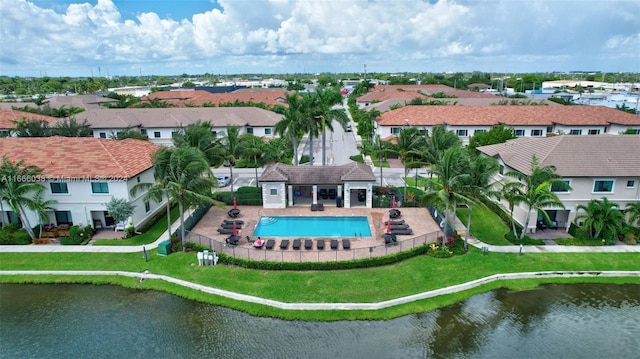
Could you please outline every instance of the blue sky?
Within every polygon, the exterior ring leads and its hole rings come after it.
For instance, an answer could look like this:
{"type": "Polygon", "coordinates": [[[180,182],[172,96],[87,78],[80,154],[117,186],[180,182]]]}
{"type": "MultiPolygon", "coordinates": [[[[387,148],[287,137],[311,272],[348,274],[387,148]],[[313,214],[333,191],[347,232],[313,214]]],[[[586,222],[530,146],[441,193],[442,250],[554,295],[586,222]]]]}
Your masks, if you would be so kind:
{"type": "Polygon", "coordinates": [[[484,0],[216,0],[63,0],[3,0],[0,6],[0,76],[87,76],[98,73],[98,67],[102,75],[136,75],[271,73],[325,72],[362,72],[366,63],[368,72],[446,72],[450,71],[521,72],[572,71],[640,72],[640,0],[484,0]]]}

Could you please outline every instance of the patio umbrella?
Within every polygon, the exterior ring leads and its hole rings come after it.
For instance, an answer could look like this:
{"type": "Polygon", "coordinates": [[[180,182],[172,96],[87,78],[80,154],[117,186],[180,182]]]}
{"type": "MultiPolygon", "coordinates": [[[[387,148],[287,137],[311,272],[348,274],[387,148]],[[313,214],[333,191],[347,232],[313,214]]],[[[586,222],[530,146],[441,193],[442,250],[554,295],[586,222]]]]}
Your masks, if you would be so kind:
{"type": "Polygon", "coordinates": [[[236,209],[237,209],[236,198],[234,195],[233,200],[233,208],[236,209]]]}
{"type": "Polygon", "coordinates": [[[237,236],[237,232],[236,223],[234,220],[233,225],[233,231],[232,233],[234,237],[237,236]]]}
{"type": "Polygon", "coordinates": [[[391,233],[391,219],[390,217],[387,223],[386,233],[388,234],[391,233]]]}
{"type": "Polygon", "coordinates": [[[396,208],[396,200],[395,196],[392,196],[392,208],[396,208]]]}

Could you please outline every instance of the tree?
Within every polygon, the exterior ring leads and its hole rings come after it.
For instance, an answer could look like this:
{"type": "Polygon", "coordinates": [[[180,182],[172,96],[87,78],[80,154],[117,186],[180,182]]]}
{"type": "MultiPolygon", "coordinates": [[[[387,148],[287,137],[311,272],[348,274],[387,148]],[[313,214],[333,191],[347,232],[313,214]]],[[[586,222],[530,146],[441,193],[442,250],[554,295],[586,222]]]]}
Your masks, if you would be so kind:
{"type": "Polygon", "coordinates": [[[265,163],[274,162],[289,164],[292,162],[293,152],[291,147],[291,143],[282,137],[270,139],[264,146],[264,150],[263,159],[265,163]]]}
{"type": "Polygon", "coordinates": [[[468,156],[462,147],[451,147],[445,151],[442,157],[433,167],[433,172],[438,175],[437,181],[429,181],[427,193],[422,197],[422,202],[427,203],[431,202],[443,209],[444,207],[445,219],[444,221],[442,250],[445,250],[446,237],[449,229],[449,215],[455,210],[457,203],[463,202],[468,203],[473,200],[464,194],[468,192],[467,188],[469,180],[469,161],[468,156]]]}
{"type": "Polygon", "coordinates": [[[264,142],[262,138],[251,134],[245,134],[241,136],[241,141],[243,144],[243,155],[253,159],[254,164],[256,184],[256,188],[260,187],[259,186],[258,177],[258,160],[261,159],[264,152],[264,142]]]}
{"type": "Polygon", "coordinates": [[[512,182],[508,182],[502,186],[502,189],[500,195],[503,198],[508,202],[509,206],[509,210],[511,221],[511,225],[514,238],[517,238],[517,235],[515,223],[515,219],[513,218],[513,214],[515,205],[520,203],[519,200],[523,195],[522,189],[523,185],[520,181],[514,181],[512,182]]]}
{"type": "MultiPolygon", "coordinates": [[[[415,160],[421,157],[422,150],[424,147],[424,142],[422,138],[419,134],[418,129],[413,127],[403,128],[397,137],[397,141],[393,149],[393,153],[397,154],[398,157],[404,166],[404,178],[408,177],[408,169],[413,168],[415,160]]],[[[405,179],[404,194],[403,199],[407,199],[407,184],[405,179]]]]}
{"type": "Polygon", "coordinates": [[[628,218],[629,224],[633,225],[637,227],[640,227],[640,202],[635,202],[631,203],[628,203],[628,204],[625,210],[625,214],[629,216],[628,218]]]}
{"type": "Polygon", "coordinates": [[[31,210],[38,208],[38,203],[34,200],[33,195],[45,189],[42,184],[33,180],[39,178],[43,178],[43,171],[36,166],[30,165],[26,165],[24,160],[16,162],[10,161],[6,155],[4,155],[0,167],[0,174],[3,176],[0,179],[0,200],[6,201],[10,208],[15,212],[31,239],[35,239],[35,235],[26,212],[27,208],[31,210]]]}
{"type": "Polygon", "coordinates": [[[183,251],[186,251],[185,242],[185,237],[184,216],[185,208],[207,204],[220,204],[211,198],[211,190],[215,185],[215,181],[209,168],[209,164],[200,151],[191,147],[184,147],[180,148],[161,148],[154,157],[154,171],[159,170],[164,171],[154,175],[156,178],[161,175],[165,176],[158,190],[168,194],[168,196],[177,200],[179,208],[181,236],[183,251]]]}
{"type": "Polygon", "coordinates": [[[377,158],[380,171],[380,186],[383,187],[383,174],[382,172],[383,168],[382,164],[387,158],[390,154],[394,153],[393,146],[390,142],[386,141],[382,141],[379,136],[375,136],[372,142],[368,145],[368,149],[364,150],[370,152],[367,153],[377,158]]]}
{"type": "Polygon", "coordinates": [[[520,235],[519,239],[523,239],[530,220],[530,215],[532,210],[542,214],[547,223],[552,222],[544,208],[551,207],[559,207],[564,209],[564,206],[556,194],[551,191],[551,186],[563,189],[568,189],[568,184],[560,179],[560,178],[555,172],[555,166],[550,166],[540,167],[538,159],[534,154],[530,164],[530,174],[527,175],[517,171],[509,171],[506,175],[514,178],[522,182],[525,186],[525,190],[513,197],[514,203],[524,203],[527,207],[527,214],[523,230],[520,235]]]}
{"type": "Polygon", "coordinates": [[[225,165],[228,165],[230,170],[231,186],[231,195],[233,196],[234,191],[233,182],[233,169],[243,152],[243,145],[241,142],[240,129],[236,126],[228,126],[220,141],[220,149],[225,165]]]}
{"type": "Polygon", "coordinates": [[[56,136],[55,135],[67,137],[93,137],[93,131],[90,125],[85,118],[82,122],[78,122],[75,118],[72,117],[67,119],[63,119],[57,122],[52,129],[52,135],[56,136]]]}
{"type": "Polygon", "coordinates": [[[275,124],[275,132],[282,137],[289,139],[293,143],[294,159],[294,166],[298,166],[298,141],[301,135],[302,135],[304,122],[308,114],[304,111],[308,111],[307,106],[307,102],[298,92],[291,94],[287,94],[285,101],[289,107],[284,108],[283,118],[275,124]]]}
{"type": "Polygon", "coordinates": [[[508,140],[516,138],[513,128],[504,126],[504,124],[500,124],[500,125],[493,127],[487,132],[475,132],[473,136],[470,137],[469,142],[469,148],[474,150],[478,147],[488,145],[502,143],[506,142],[508,140]]]}
{"type": "Polygon", "coordinates": [[[465,251],[468,247],[468,240],[471,229],[471,218],[473,206],[484,198],[495,198],[499,196],[499,192],[494,187],[492,180],[499,169],[499,164],[495,158],[480,155],[475,157],[470,163],[468,183],[466,185],[467,192],[466,195],[471,200],[467,202],[468,209],[467,228],[465,235],[465,251]]]}
{"type": "Polygon", "coordinates": [[[47,212],[48,211],[53,210],[52,205],[57,203],[57,200],[44,200],[44,187],[37,190],[33,198],[34,201],[32,210],[38,215],[39,223],[39,232],[38,237],[42,236],[43,227],[46,221],[48,223],[49,218],[47,212]]]}
{"type": "Polygon", "coordinates": [[[333,126],[333,120],[336,120],[345,130],[349,120],[344,108],[335,108],[336,105],[342,105],[343,98],[340,92],[333,89],[316,89],[315,95],[317,100],[314,104],[314,112],[316,116],[319,116],[320,126],[320,130],[322,133],[322,166],[326,165],[326,130],[334,131],[333,126]]]}
{"type": "Polygon", "coordinates": [[[224,158],[220,142],[213,134],[213,125],[208,121],[200,121],[200,120],[181,128],[173,134],[172,138],[173,142],[176,147],[191,147],[200,151],[207,160],[210,166],[216,167],[222,165],[224,158]]]}
{"type": "Polygon", "coordinates": [[[15,125],[15,129],[11,131],[14,136],[21,137],[46,137],[51,136],[52,131],[47,121],[43,120],[28,120],[25,118],[21,118],[15,121],[10,121],[15,125]]]}
{"type": "Polygon", "coordinates": [[[602,237],[606,239],[614,239],[621,228],[624,217],[623,213],[619,210],[619,204],[611,202],[605,196],[601,200],[593,199],[586,205],[577,205],[576,212],[583,211],[576,216],[575,221],[583,221],[581,227],[585,229],[588,233],[590,238],[595,239],[602,237]]]}
{"type": "Polygon", "coordinates": [[[443,155],[446,149],[453,147],[458,147],[463,145],[459,137],[452,131],[447,129],[445,124],[433,126],[431,135],[426,135],[424,140],[425,142],[425,148],[421,155],[422,161],[431,165],[439,162],[443,155]]]}
{"type": "Polygon", "coordinates": [[[111,133],[110,138],[116,140],[123,140],[128,138],[140,140],[148,140],[148,136],[143,134],[138,130],[129,126],[122,131],[118,131],[117,133],[111,133]]]}
{"type": "Polygon", "coordinates": [[[127,200],[123,198],[116,198],[112,197],[110,201],[104,204],[107,210],[117,223],[123,223],[126,227],[126,223],[127,219],[133,215],[135,206],[133,205],[127,200]]]}

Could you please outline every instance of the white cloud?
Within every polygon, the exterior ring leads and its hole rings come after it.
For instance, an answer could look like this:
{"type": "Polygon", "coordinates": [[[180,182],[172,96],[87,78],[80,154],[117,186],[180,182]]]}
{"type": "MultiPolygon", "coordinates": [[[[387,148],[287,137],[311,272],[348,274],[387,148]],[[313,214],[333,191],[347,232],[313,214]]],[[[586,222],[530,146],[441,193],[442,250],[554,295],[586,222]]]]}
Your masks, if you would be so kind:
{"type": "Polygon", "coordinates": [[[25,0],[4,0],[0,12],[2,23],[0,75],[32,75],[41,69],[59,75],[73,75],[74,68],[112,67],[114,74],[151,66],[150,73],[192,72],[192,68],[213,71],[224,68],[239,72],[256,72],[329,71],[353,71],[368,62],[370,71],[443,71],[454,65],[458,71],[489,70],[495,66],[513,67],[515,71],[571,70],[596,64],[604,71],[638,71],[640,43],[640,2],[629,0],[580,2],[580,7],[573,1],[465,1],[443,0],[437,2],[418,0],[389,1],[375,0],[274,0],[252,1],[218,0],[219,7],[181,21],[164,18],[153,12],[140,13],[134,20],[124,20],[112,0],[73,4],[61,12],[40,8],[25,0]]]}

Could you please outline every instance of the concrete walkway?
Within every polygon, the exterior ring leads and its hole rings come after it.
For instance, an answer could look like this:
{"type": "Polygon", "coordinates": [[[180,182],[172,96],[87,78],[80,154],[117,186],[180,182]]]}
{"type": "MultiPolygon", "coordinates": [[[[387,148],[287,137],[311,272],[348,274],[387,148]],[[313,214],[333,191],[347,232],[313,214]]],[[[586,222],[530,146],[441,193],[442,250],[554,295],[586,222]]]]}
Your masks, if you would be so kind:
{"type": "Polygon", "coordinates": [[[289,303],[242,294],[205,286],[163,275],[159,275],[146,272],[141,273],[118,271],[11,271],[0,271],[0,275],[76,275],[83,276],[87,275],[94,276],[98,275],[121,276],[137,278],[141,281],[148,279],[161,280],[203,292],[216,295],[235,300],[267,306],[285,310],[378,310],[446,294],[454,293],[470,289],[499,280],[505,280],[539,278],[580,277],[640,277],[640,271],[565,271],[543,272],[532,272],[497,274],[465,283],[403,297],[396,298],[381,302],[371,303],[289,303]]]}

